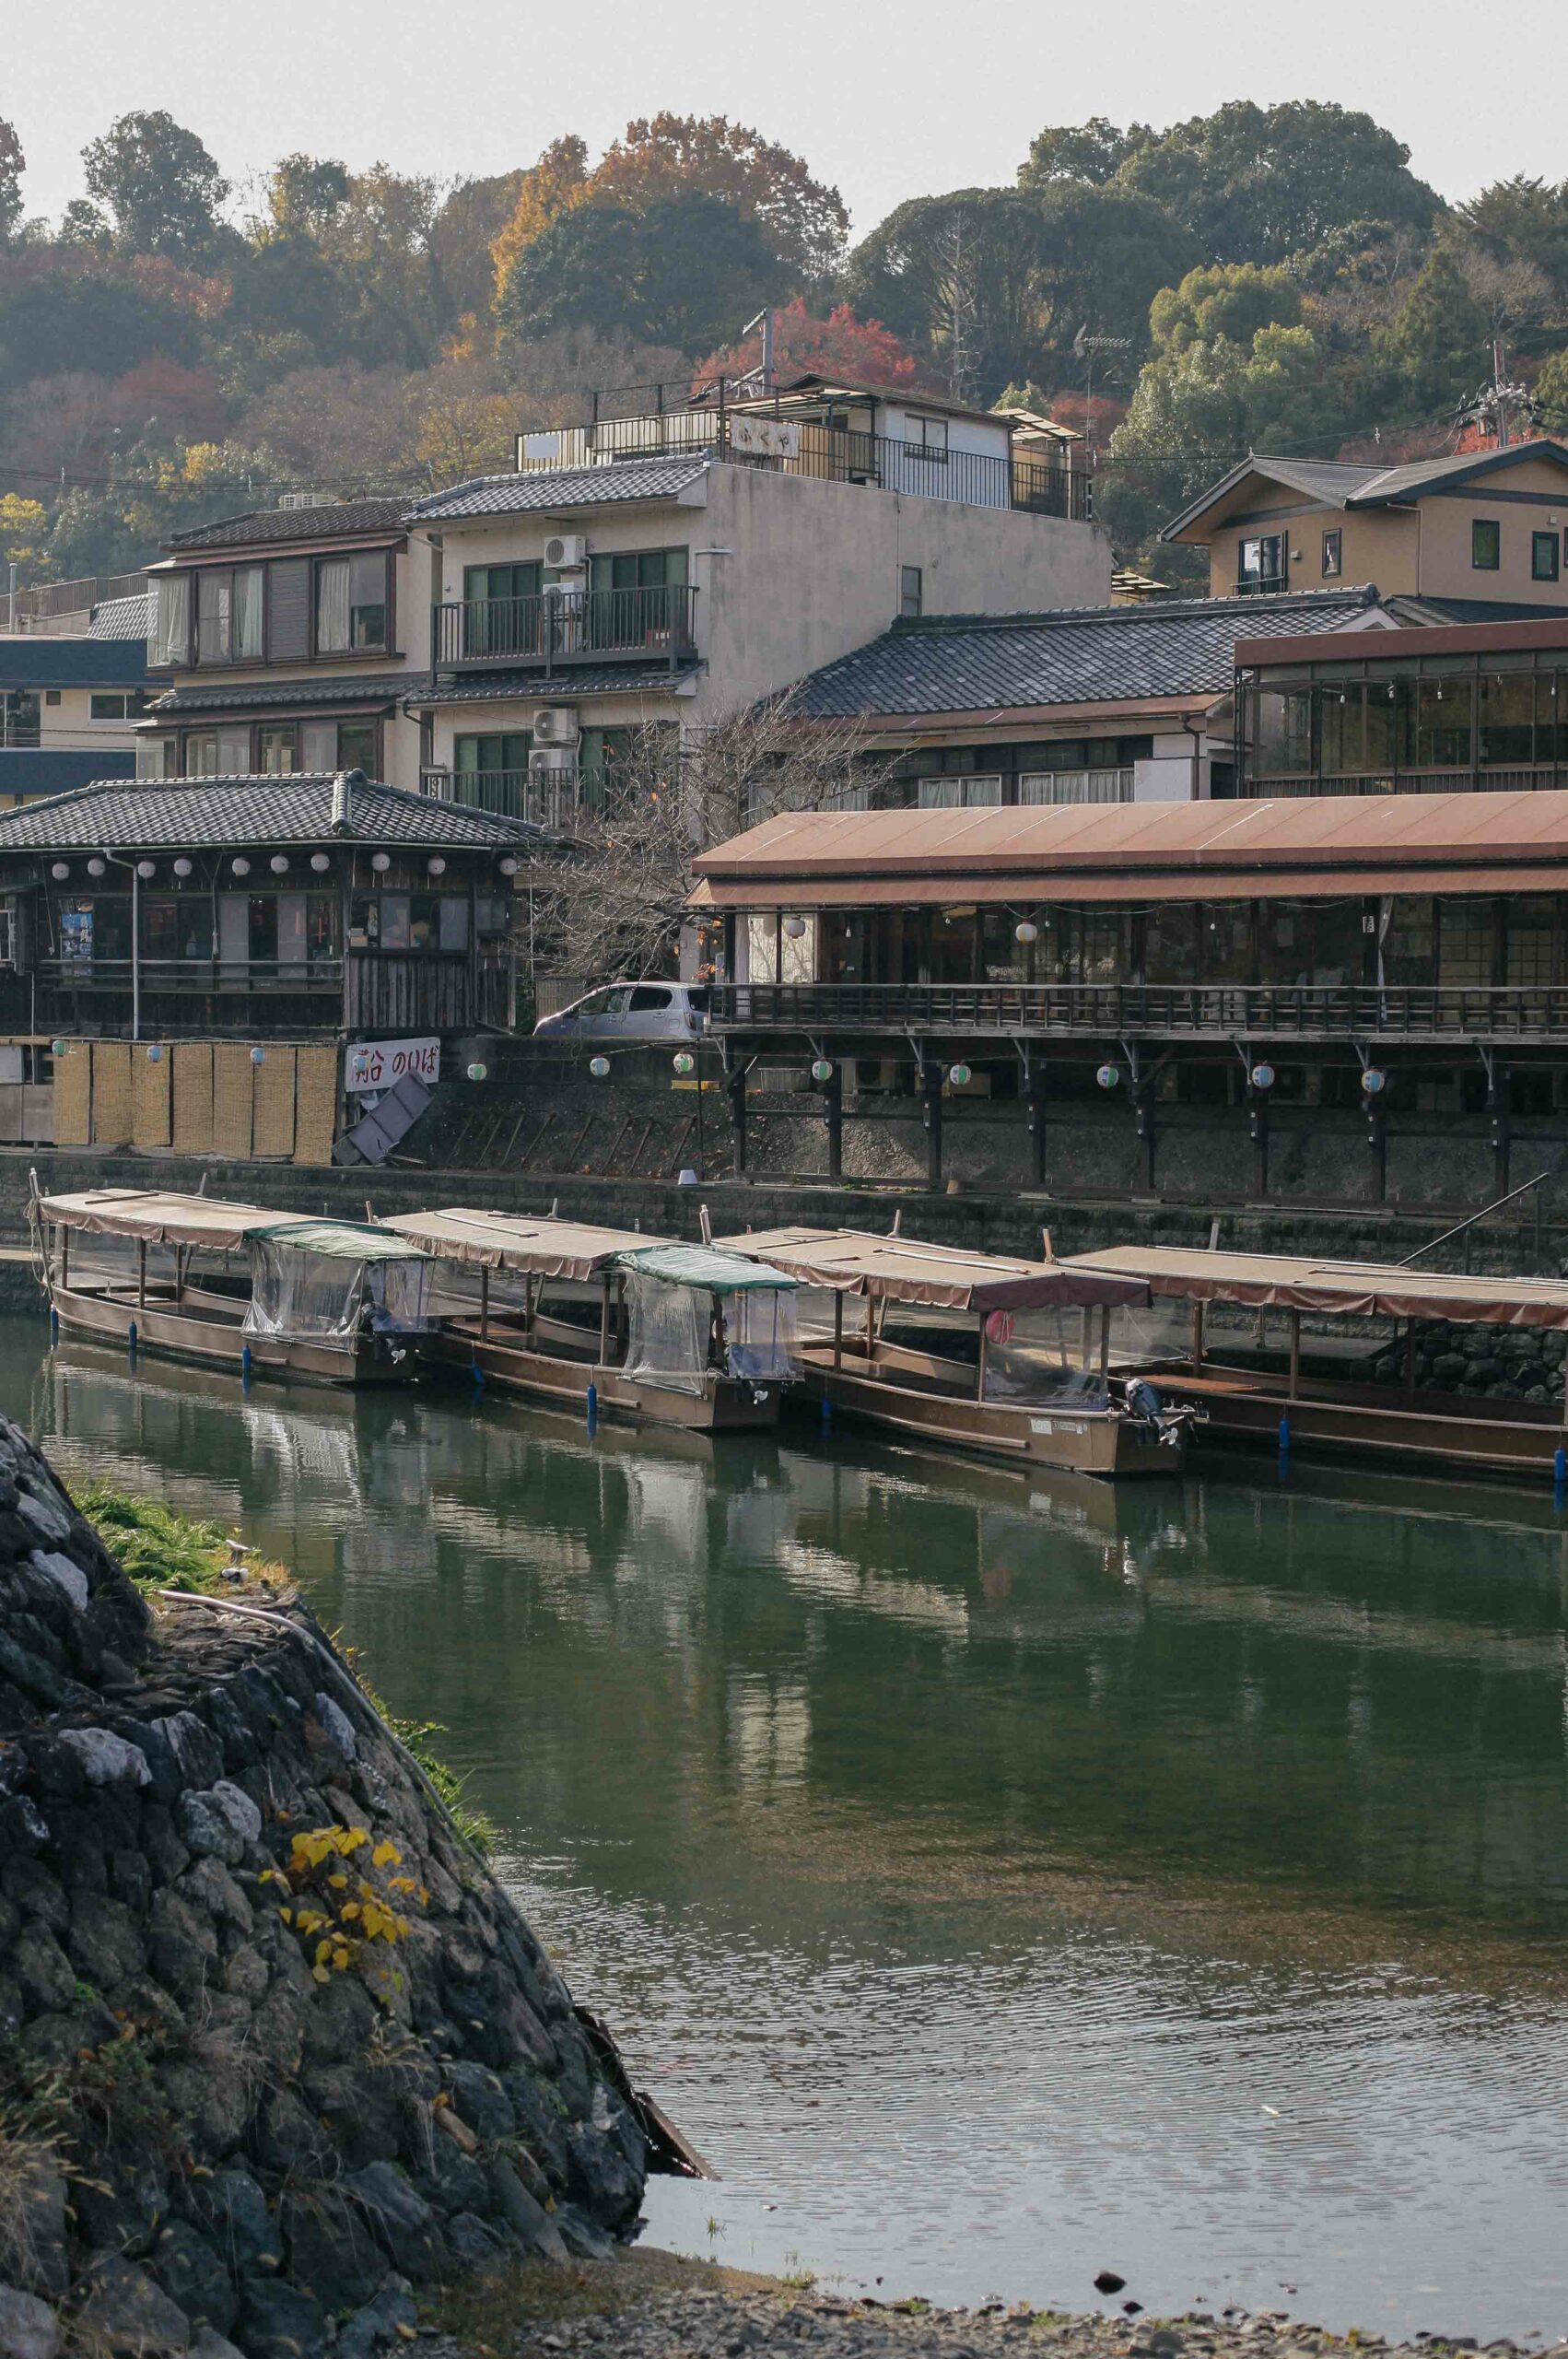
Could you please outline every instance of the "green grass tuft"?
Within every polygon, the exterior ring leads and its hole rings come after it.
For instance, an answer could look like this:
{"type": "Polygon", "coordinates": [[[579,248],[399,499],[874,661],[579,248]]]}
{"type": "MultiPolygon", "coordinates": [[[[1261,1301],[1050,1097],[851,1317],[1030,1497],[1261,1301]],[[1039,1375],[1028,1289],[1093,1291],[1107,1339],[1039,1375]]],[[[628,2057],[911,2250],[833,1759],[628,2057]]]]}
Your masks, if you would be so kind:
{"type": "Polygon", "coordinates": [[[225,1587],[221,1570],[228,1561],[228,1536],[218,1525],[187,1518],[156,1501],[98,1484],[79,1494],[76,1504],[135,1584],[146,1592],[170,1587],[201,1592],[217,1592],[225,1587]]]}

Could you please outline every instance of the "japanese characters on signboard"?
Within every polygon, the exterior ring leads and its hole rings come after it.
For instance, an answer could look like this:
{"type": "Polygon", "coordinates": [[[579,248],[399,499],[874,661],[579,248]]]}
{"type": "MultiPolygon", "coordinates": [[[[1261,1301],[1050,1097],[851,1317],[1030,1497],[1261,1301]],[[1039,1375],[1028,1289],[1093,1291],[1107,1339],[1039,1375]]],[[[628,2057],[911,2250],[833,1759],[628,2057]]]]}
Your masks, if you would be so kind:
{"type": "Polygon", "coordinates": [[[352,1096],[388,1090],[409,1074],[431,1087],[439,1080],[440,1046],[439,1037],[427,1039],[350,1044],[345,1051],[345,1090],[352,1096]]]}

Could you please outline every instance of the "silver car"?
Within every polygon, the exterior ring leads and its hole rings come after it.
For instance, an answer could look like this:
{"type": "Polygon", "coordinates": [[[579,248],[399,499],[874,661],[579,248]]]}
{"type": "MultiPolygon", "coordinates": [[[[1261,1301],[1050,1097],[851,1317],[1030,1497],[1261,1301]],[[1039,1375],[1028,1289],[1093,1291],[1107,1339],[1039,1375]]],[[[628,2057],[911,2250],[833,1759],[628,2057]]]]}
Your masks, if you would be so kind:
{"type": "Polygon", "coordinates": [[[673,982],[619,982],[601,987],[535,1024],[534,1037],[599,1044],[696,1042],[706,1031],[708,999],[708,986],[673,982]]]}

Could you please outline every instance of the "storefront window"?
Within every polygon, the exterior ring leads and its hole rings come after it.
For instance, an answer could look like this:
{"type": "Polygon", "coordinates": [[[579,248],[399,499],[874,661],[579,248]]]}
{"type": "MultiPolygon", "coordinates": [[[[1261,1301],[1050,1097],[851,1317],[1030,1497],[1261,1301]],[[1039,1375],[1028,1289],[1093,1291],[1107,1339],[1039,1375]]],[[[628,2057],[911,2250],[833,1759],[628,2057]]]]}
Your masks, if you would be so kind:
{"type": "Polygon", "coordinates": [[[1482,675],[1480,686],[1479,758],[1481,764],[1493,767],[1529,765],[1534,759],[1534,727],[1535,677],[1529,671],[1482,675]]]}
{"type": "Polygon", "coordinates": [[[1195,981],[1199,973],[1198,945],[1199,910],[1194,905],[1173,905],[1151,910],[1144,921],[1144,980],[1151,984],[1182,984],[1195,981]]]}
{"type": "Polygon", "coordinates": [[[1305,687],[1297,689],[1262,689],[1258,696],[1257,769],[1261,776],[1289,776],[1307,774],[1312,769],[1312,690],[1305,687]]]}
{"type": "Polygon", "coordinates": [[[1472,685],[1469,680],[1450,678],[1444,680],[1421,680],[1416,685],[1415,737],[1415,768],[1422,769],[1469,768],[1471,764],[1472,685]]]}
{"type": "Polygon", "coordinates": [[[1431,896],[1399,897],[1393,898],[1386,926],[1382,929],[1382,977],[1387,984],[1404,987],[1428,986],[1434,981],[1435,904],[1431,896]]]}

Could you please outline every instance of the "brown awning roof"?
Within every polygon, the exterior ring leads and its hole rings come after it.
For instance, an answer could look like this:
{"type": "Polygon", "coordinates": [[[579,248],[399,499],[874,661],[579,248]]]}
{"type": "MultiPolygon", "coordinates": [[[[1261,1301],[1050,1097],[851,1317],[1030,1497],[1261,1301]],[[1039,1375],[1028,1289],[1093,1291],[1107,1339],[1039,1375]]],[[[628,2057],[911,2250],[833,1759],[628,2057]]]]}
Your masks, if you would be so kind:
{"type": "Polygon", "coordinates": [[[617,1254],[660,1242],[649,1235],[545,1217],[514,1216],[481,1209],[450,1208],[392,1217],[381,1225],[411,1238],[439,1258],[490,1268],[524,1272],[547,1278],[585,1280],[602,1272],[617,1254]]]}
{"type": "Polygon", "coordinates": [[[1316,1261],[1303,1257],[1235,1254],[1197,1249],[1127,1246],[1073,1258],[1068,1266],[1085,1273],[1093,1272],[1143,1279],[1155,1296],[1363,1317],[1383,1316],[1568,1332],[1568,1285],[1551,1279],[1481,1277],[1348,1262],[1316,1261]]]}
{"type": "Polygon", "coordinates": [[[1146,1306],[1150,1296],[1146,1283],[1069,1265],[973,1253],[896,1236],[808,1227],[788,1227],[719,1238],[719,1247],[766,1262],[804,1285],[928,1307],[982,1311],[997,1309],[1146,1306]]]}
{"type": "Polygon", "coordinates": [[[255,1232],[279,1229],[291,1216],[277,1210],[204,1197],[148,1191],[106,1189],[42,1197],[40,1209],[45,1221],[77,1230],[124,1237],[151,1243],[204,1246],[215,1250],[236,1250],[255,1232]]]}
{"type": "Polygon", "coordinates": [[[1398,891],[1478,892],[1561,889],[1568,877],[1568,790],[1538,792],[1308,797],[1172,804],[991,807],[983,810],[785,813],[697,857],[696,906],[777,907],[954,900],[1186,898],[1398,891]]]}
{"type": "Polygon", "coordinates": [[[1238,640],[1234,657],[1238,669],[1317,662],[1370,662],[1414,664],[1417,659],[1430,655],[1463,657],[1511,651],[1568,650],[1568,616],[1497,622],[1406,627],[1394,633],[1362,633],[1347,638],[1337,634],[1328,645],[1321,636],[1297,635],[1238,640]]]}

